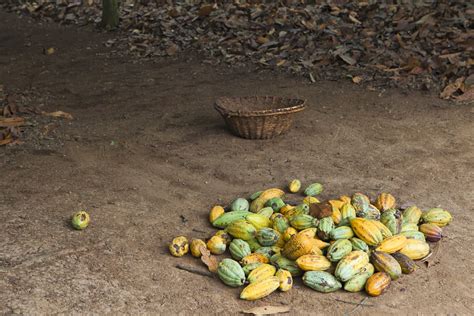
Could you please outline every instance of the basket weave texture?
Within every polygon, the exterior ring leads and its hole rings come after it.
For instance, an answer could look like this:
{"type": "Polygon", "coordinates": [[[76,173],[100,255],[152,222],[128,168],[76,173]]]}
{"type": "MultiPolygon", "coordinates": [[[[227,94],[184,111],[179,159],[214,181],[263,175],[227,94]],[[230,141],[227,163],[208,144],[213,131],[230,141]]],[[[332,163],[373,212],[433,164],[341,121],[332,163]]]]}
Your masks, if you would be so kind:
{"type": "Polygon", "coordinates": [[[294,120],[294,114],[305,109],[306,105],[306,100],[296,98],[292,98],[269,96],[253,96],[249,97],[223,97],[218,99],[215,104],[215,108],[223,117],[228,127],[235,135],[249,139],[268,139],[279,135],[289,130],[294,120]]]}

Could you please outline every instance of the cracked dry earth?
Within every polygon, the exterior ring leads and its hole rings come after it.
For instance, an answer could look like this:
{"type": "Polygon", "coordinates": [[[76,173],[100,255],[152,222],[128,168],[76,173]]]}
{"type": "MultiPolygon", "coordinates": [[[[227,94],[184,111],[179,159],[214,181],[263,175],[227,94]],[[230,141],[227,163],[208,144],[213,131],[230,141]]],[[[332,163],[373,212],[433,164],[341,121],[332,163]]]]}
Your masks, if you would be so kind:
{"type": "Polygon", "coordinates": [[[353,314],[411,313],[470,314],[474,308],[474,262],[472,244],[474,145],[473,106],[449,104],[432,95],[394,90],[369,92],[363,87],[344,82],[321,82],[309,84],[296,78],[248,69],[231,69],[201,65],[197,56],[151,61],[135,61],[121,57],[110,57],[110,51],[102,45],[108,35],[85,29],[38,23],[0,11],[0,84],[14,93],[34,92],[41,102],[32,104],[48,111],[63,110],[75,116],[71,121],[57,120],[47,138],[33,132],[42,125],[27,127],[24,145],[0,147],[0,313],[39,314],[87,313],[92,314],[181,314],[236,313],[256,306],[288,304],[294,314],[349,313],[366,295],[361,293],[352,294],[340,291],[324,295],[311,290],[298,281],[289,293],[276,293],[260,301],[250,302],[238,300],[239,289],[226,288],[219,280],[178,270],[174,266],[179,263],[200,268],[200,262],[189,256],[178,259],[168,255],[167,243],[178,234],[206,239],[214,231],[207,221],[209,207],[267,187],[285,185],[288,179],[298,176],[303,182],[318,181],[325,185],[324,199],[361,190],[373,197],[382,190],[393,193],[402,204],[416,203],[421,208],[440,206],[451,211],[454,218],[430,267],[421,264],[417,272],[394,282],[384,295],[366,300],[353,314]],[[212,105],[217,96],[249,94],[297,95],[308,99],[309,106],[288,135],[266,141],[250,141],[231,136],[212,105]],[[83,207],[91,213],[92,223],[86,231],[73,231],[68,224],[69,215],[83,207]],[[56,54],[41,54],[44,47],[56,47],[56,54]]]}

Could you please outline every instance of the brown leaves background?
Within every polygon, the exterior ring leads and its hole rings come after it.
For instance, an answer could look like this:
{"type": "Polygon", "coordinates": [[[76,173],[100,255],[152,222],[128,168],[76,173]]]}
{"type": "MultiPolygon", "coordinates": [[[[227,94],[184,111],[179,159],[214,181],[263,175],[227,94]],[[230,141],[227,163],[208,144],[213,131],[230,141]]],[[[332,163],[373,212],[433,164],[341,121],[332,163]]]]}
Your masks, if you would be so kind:
{"type": "MultiPolygon", "coordinates": [[[[203,1],[196,0],[165,1],[126,0],[122,2],[120,29],[117,40],[110,41],[105,45],[117,47],[138,57],[173,56],[188,50],[200,51],[210,63],[221,62],[237,65],[250,62],[261,67],[281,70],[302,75],[314,81],[320,79],[330,80],[352,78],[354,83],[369,83],[374,87],[391,86],[422,89],[443,92],[442,98],[457,98],[466,92],[458,88],[460,78],[467,78],[472,74],[474,38],[473,24],[474,8],[472,1],[417,1],[395,5],[379,1],[267,1],[203,1]]],[[[12,11],[59,23],[80,25],[100,22],[100,0],[75,1],[57,0],[40,0],[27,2],[11,0],[3,5],[12,11]]]]}

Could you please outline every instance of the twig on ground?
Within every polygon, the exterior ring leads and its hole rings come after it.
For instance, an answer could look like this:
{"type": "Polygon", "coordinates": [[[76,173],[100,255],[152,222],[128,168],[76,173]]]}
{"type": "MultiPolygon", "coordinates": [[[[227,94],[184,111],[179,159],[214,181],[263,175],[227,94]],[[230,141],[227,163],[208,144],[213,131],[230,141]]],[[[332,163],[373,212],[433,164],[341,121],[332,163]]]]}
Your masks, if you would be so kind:
{"type": "Polygon", "coordinates": [[[362,300],[363,301],[356,303],[358,302],[352,302],[339,299],[336,298],[335,300],[339,302],[345,303],[353,305],[361,305],[371,307],[375,306],[372,304],[363,304],[366,299],[368,299],[368,297],[367,297],[362,300]]]}
{"type": "Polygon", "coordinates": [[[180,264],[175,265],[175,268],[199,275],[213,278],[214,277],[212,273],[211,272],[199,270],[195,268],[189,266],[185,266],[180,264]]]}
{"type": "Polygon", "coordinates": [[[349,315],[353,313],[362,306],[368,306],[364,304],[363,304],[368,298],[369,297],[365,297],[361,302],[358,303],[360,304],[356,304],[358,305],[354,307],[347,315],[349,315]]]}

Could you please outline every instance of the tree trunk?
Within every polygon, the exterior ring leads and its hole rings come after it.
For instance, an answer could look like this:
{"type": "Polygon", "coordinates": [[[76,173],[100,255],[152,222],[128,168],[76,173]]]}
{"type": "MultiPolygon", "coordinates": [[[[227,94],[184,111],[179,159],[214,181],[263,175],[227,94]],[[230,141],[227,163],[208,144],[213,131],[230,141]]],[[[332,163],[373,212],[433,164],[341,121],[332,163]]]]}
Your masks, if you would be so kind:
{"type": "Polygon", "coordinates": [[[103,9],[102,14],[102,25],[108,29],[112,29],[117,27],[119,22],[119,13],[118,9],[119,7],[118,1],[120,0],[102,0],[103,9]]]}

